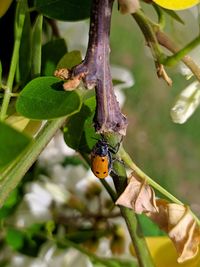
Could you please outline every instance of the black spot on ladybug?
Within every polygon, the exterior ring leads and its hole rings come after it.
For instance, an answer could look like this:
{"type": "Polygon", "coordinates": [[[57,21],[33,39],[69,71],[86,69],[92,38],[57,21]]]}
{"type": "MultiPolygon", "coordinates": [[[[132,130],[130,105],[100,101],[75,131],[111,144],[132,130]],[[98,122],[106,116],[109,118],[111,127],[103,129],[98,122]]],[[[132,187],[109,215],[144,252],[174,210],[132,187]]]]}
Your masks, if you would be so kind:
{"type": "Polygon", "coordinates": [[[98,170],[97,172],[96,170],[96,174],[99,174],[98,170]]]}
{"type": "Polygon", "coordinates": [[[103,174],[106,174],[106,172],[103,172],[103,174]]]}
{"type": "Polygon", "coordinates": [[[103,162],[106,160],[102,159],[102,163],[103,162]]]}

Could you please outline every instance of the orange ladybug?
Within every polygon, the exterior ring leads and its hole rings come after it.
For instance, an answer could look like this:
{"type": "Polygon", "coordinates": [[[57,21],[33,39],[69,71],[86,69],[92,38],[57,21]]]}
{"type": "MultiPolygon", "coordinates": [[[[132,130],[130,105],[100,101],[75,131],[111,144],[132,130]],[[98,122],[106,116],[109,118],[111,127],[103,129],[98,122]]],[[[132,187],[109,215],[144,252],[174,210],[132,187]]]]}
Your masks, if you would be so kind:
{"type": "Polygon", "coordinates": [[[91,154],[91,167],[92,171],[97,178],[103,179],[107,177],[108,176],[111,169],[112,163],[112,158],[111,153],[109,150],[109,148],[107,142],[104,140],[99,140],[95,146],[94,147],[91,154]]]}

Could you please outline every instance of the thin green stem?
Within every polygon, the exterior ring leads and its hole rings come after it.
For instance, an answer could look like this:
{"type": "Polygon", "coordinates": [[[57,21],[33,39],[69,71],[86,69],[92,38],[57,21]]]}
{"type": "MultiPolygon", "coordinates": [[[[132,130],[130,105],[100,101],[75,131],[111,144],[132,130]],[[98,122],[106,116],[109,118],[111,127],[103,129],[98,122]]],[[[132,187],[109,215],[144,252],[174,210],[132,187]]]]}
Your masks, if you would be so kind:
{"type": "Polygon", "coordinates": [[[133,242],[133,243],[140,267],[150,267],[154,266],[149,250],[148,250],[146,242],[144,238],[136,215],[132,210],[122,206],[120,206],[121,213],[124,218],[126,222],[129,233],[133,242]]]}
{"type": "Polygon", "coordinates": [[[165,33],[161,31],[161,27],[156,23],[150,20],[143,12],[139,10],[133,16],[143,33],[146,40],[152,40],[152,52],[153,56],[157,58],[159,63],[170,64],[178,63],[177,62],[178,60],[182,60],[185,64],[191,71],[196,77],[199,82],[200,80],[200,70],[199,66],[195,63],[191,57],[187,55],[187,53],[200,43],[200,36],[199,36],[190,43],[180,50],[177,46],[165,33]],[[168,59],[167,57],[160,52],[160,48],[159,45],[161,45],[166,48],[174,54],[176,55],[174,59],[174,55],[168,59]],[[156,42],[155,39],[155,35],[156,37],[156,42]]]}
{"type": "Polygon", "coordinates": [[[160,29],[163,29],[165,26],[166,22],[165,17],[163,13],[163,11],[158,5],[154,4],[153,5],[153,6],[157,14],[158,18],[158,22],[160,29]]]}
{"type": "MultiPolygon", "coordinates": [[[[143,33],[146,40],[147,44],[151,49],[154,60],[159,63],[163,60],[164,56],[164,55],[162,52],[156,37],[154,29],[155,25],[156,24],[152,24],[151,22],[140,9],[136,13],[132,14],[133,17],[137,23],[143,33]]],[[[158,24],[157,27],[159,27],[158,24]]]]}
{"type": "MultiPolygon", "coordinates": [[[[184,203],[183,203],[174,196],[161,186],[157,183],[140,169],[132,160],[126,151],[122,148],[120,150],[120,155],[123,160],[127,166],[129,166],[138,176],[147,181],[149,185],[150,185],[166,197],[173,202],[180,205],[184,205],[184,203]]],[[[200,222],[196,215],[192,213],[194,217],[198,224],[200,224],[200,222]]]]}
{"type": "MultiPolygon", "coordinates": [[[[138,261],[140,267],[153,267],[154,265],[152,258],[145,240],[136,217],[136,216],[133,211],[125,207],[120,206],[120,210],[123,217],[126,223],[133,244],[135,249],[138,261]]],[[[116,197],[118,198],[124,191],[127,185],[127,179],[125,167],[120,161],[116,160],[113,164],[113,170],[111,173],[115,187],[116,191],[116,197]]],[[[108,140],[110,145],[112,144],[112,148],[118,146],[119,142],[121,142],[121,138],[117,135],[112,134],[108,134],[105,138],[108,140]]]]}
{"type": "Polygon", "coordinates": [[[197,37],[187,45],[172,56],[169,56],[164,59],[162,63],[165,65],[170,66],[172,66],[178,63],[178,61],[182,60],[184,57],[185,56],[198,45],[200,44],[200,36],[197,37]]]}
{"type": "Polygon", "coordinates": [[[7,111],[9,104],[11,96],[14,79],[17,65],[19,56],[19,51],[21,40],[22,33],[25,19],[26,7],[27,7],[26,2],[26,0],[19,0],[18,3],[15,21],[16,28],[15,37],[14,47],[11,61],[9,73],[6,87],[2,105],[0,115],[0,120],[5,120],[5,119],[7,115],[7,111]]]}
{"type": "MultiPolygon", "coordinates": [[[[138,220],[137,222],[136,216],[133,211],[127,208],[120,206],[120,210],[123,217],[127,225],[127,227],[131,237],[133,245],[135,248],[136,253],[137,257],[140,267],[153,267],[154,265],[149,251],[145,240],[141,232],[142,231],[138,231],[139,227],[138,220]]],[[[113,165],[113,170],[111,173],[115,187],[116,191],[116,193],[109,184],[103,179],[100,180],[103,185],[112,199],[114,203],[115,203],[120,194],[124,191],[127,184],[127,181],[126,172],[123,164],[120,162],[116,160],[113,165]]],[[[106,134],[108,135],[104,135],[104,137],[112,147],[116,147],[121,141],[121,137],[118,136],[113,134],[106,134]]],[[[89,159],[87,155],[82,154],[83,157],[87,162],[89,165],[90,163],[89,159]]]]}
{"type": "Polygon", "coordinates": [[[1,176],[0,191],[0,206],[2,206],[4,202],[13,189],[16,187],[23,177],[28,170],[36,160],[39,155],[41,152],[52,138],[60,127],[62,126],[66,119],[66,117],[62,118],[61,118],[47,122],[35,139],[25,150],[18,158],[17,162],[7,171],[6,169],[4,172],[1,176]]]}

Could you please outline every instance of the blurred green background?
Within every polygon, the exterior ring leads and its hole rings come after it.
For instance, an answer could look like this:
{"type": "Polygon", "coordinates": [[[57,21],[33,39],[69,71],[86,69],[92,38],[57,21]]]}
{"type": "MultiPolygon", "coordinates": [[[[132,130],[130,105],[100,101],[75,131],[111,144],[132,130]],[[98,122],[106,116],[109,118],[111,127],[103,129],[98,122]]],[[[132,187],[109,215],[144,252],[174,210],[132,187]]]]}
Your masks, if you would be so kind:
{"type": "MultiPolygon", "coordinates": [[[[200,168],[199,160],[200,158],[200,119],[199,121],[200,110],[198,109],[188,121],[183,125],[173,123],[170,116],[170,110],[176,100],[176,96],[193,80],[186,81],[185,77],[181,74],[177,66],[166,69],[173,82],[173,86],[169,87],[165,82],[157,77],[155,66],[144,40],[142,34],[134,20],[129,16],[121,15],[115,11],[112,19],[111,40],[111,63],[116,64],[129,69],[134,74],[135,83],[133,87],[125,90],[126,100],[123,111],[128,117],[129,124],[124,146],[130,154],[138,166],[151,177],[153,178],[173,194],[174,194],[184,202],[190,204],[194,211],[200,215],[200,202],[199,198],[200,190],[199,176],[200,168]]],[[[174,38],[183,43],[192,40],[195,30],[191,26],[191,21],[188,21],[193,15],[189,12],[179,12],[179,15],[186,19],[186,25],[177,25],[180,23],[175,22],[175,28],[170,24],[168,28],[175,33],[174,38]]]]}

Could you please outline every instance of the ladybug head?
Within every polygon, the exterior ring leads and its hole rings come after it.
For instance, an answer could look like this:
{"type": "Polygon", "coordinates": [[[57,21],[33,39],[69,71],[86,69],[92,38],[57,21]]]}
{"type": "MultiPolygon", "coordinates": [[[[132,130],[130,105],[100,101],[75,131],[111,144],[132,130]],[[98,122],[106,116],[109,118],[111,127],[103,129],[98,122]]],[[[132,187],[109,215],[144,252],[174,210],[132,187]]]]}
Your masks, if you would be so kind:
{"type": "Polygon", "coordinates": [[[108,153],[108,145],[106,141],[104,140],[99,140],[96,144],[94,148],[93,149],[93,153],[100,156],[106,156],[108,153]]]}

